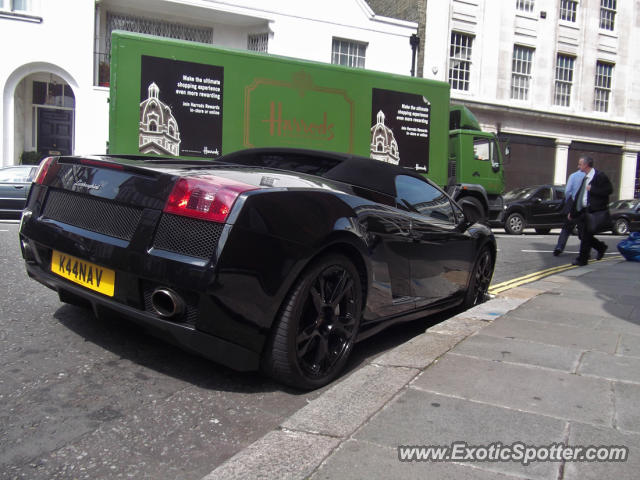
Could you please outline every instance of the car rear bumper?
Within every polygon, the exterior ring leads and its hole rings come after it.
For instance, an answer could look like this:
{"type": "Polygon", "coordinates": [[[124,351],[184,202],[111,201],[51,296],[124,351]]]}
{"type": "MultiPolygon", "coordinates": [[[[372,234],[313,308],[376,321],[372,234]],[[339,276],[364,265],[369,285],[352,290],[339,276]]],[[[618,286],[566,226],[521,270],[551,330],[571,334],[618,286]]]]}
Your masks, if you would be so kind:
{"type": "Polygon", "coordinates": [[[260,354],[242,346],[199,330],[189,325],[164,320],[153,314],[123,304],[97,293],[91,292],[81,286],[77,286],[55,275],[44,270],[37,264],[27,263],[26,268],[28,276],[58,292],[62,300],[70,296],[80,299],[90,305],[95,315],[99,317],[109,313],[115,313],[149,330],[153,335],[180,347],[238,371],[250,371],[259,369],[260,354]]]}

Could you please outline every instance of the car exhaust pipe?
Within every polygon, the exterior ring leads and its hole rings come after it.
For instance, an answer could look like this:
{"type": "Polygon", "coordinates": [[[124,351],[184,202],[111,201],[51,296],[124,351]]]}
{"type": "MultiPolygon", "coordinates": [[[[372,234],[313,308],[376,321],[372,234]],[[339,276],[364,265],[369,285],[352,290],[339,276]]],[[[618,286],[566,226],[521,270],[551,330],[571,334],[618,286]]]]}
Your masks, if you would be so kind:
{"type": "Polygon", "coordinates": [[[185,303],[179,294],[168,288],[164,287],[160,287],[155,289],[151,295],[151,306],[154,312],[162,318],[169,319],[182,315],[185,310],[185,303]]]}

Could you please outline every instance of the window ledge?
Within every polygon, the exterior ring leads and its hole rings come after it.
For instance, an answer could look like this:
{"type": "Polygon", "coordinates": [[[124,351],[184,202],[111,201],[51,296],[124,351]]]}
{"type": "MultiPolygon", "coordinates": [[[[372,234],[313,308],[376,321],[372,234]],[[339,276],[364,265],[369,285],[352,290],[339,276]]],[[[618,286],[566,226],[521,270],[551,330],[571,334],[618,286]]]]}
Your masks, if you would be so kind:
{"type": "Polygon", "coordinates": [[[618,35],[616,31],[614,30],[609,30],[601,28],[599,29],[599,33],[601,36],[613,38],[617,39],[618,37],[618,35]]]}
{"type": "Polygon", "coordinates": [[[39,16],[7,11],[0,11],[0,19],[7,19],[12,20],[23,21],[31,23],[43,23],[43,18],[39,16]]]}
{"type": "Polygon", "coordinates": [[[572,28],[570,29],[580,30],[580,26],[577,21],[559,20],[559,25],[560,25],[566,28],[572,28]]]}

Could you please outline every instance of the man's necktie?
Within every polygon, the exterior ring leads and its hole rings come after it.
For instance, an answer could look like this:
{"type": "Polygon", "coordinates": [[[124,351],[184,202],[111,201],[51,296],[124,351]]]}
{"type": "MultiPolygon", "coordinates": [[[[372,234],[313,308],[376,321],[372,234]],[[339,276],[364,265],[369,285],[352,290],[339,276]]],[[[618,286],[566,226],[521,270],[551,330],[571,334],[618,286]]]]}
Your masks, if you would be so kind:
{"type": "Polygon", "coordinates": [[[583,209],[585,205],[584,198],[586,194],[587,193],[586,188],[588,178],[585,174],[585,177],[584,177],[581,185],[576,196],[577,206],[576,204],[576,209],[578,212],[582,210],[583,209]]]}

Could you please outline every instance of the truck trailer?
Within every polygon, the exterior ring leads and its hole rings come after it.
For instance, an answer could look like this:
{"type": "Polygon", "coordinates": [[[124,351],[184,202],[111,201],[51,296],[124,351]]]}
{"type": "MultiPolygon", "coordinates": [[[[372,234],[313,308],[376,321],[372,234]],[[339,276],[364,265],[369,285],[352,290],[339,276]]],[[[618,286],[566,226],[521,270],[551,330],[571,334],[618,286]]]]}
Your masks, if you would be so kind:
{"type": "Polygon", "coordinates": [[[197,43],[117,31],[112,36],[110,83],[109,154],[163,155],[188,159],[210,159],[239,150],[255,147],[295,147],[360,155],[418,171],[446,190],[460,204],[471,221],[495,218],[502,209],[503,163],[498,143],[494,134],[482,131],[477,120],[467,107],[450,105],[450,85],[444,82],[224,48],[197,43]]]}

